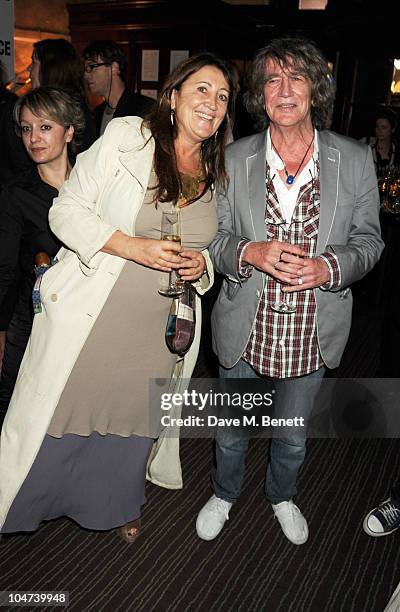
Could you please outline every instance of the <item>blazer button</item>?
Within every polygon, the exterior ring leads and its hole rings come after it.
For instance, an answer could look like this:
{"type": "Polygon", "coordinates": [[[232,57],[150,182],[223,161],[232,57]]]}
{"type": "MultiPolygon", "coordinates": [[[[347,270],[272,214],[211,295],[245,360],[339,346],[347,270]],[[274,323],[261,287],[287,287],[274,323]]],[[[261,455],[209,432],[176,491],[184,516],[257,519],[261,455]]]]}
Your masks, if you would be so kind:
{"type": "Polygon", "coordinates": [[[54,294],[51,294],[50,298],[52,302],[57,302],[58,298],[58,295],[56,293],[52,293],[54,294]]]}

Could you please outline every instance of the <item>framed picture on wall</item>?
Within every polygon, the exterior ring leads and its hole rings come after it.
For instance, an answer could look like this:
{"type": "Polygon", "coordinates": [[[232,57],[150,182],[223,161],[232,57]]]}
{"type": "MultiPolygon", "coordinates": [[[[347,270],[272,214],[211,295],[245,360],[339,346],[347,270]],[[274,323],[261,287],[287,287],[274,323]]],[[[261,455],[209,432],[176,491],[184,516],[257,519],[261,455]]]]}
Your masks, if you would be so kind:
{"type": "Polygon", "coordinates": [[[152,82],[158,82],[159,78],[159,49],[142,49],[141,81],[152,82]]]}
{"type": "Polygon", "coordinates": [[[170,53],[170,72],[182,61],[188,58],[189,56],[189,50],[171,50],[170,53]]]}

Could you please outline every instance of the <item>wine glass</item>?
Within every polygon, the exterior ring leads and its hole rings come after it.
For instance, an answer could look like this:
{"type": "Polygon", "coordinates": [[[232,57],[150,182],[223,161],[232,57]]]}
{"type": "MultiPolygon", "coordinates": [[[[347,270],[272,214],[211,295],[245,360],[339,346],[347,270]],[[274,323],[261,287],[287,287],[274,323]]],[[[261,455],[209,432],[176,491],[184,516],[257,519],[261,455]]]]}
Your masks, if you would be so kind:
{"type": "Polygon", "coordinates": [[[287,298],[288,298],[287,294],[281,291],[281,298],[275,302],[271,303],[271,309],[276,312],[283,314],[293,314],[296,310],[296,306],[294,302],[289,302],[287,298]]]}
{"type": "MultiPolygon", "coordinates": [[[[295,300],[289,301],[289,295],[281,290],[281,283],[277,281],[279,285],[280,289],[280,298],[278,299],[270,305],[272,310],[279,313],[284,314],[292,314],[296,312],[296,307],[295,300]]],[[[301,258],[297,254],[296,257],[301,258]]]]}
{"type": "MultiPolygon", "coordinates": [[[[166,240],[181,244],[180,217],[180,212],[178,208],[162,212],[161,227],[161,240],[166,240]]],[[[184,292],[184,283],[174,269],[168,275],[166,286],[160,288],[158,291],[161,295],[168,297],[176,297],[180,295],[184,292]]]]}
{"type": "Polygon", "coordinates": [[[378,183],[378,187],[381,207],[386,210],[387,204],[387,199],[389,188],[390,176],[389,172],[383,176],[379,178],[378,183]]]}
{"type": "Polygon", "coordinates": [[[389,185],[387,203],[387,210],[393,214],[396,215],[400,213],[400,174],[397,168],[393,168],[391,179],[389,185]]]}

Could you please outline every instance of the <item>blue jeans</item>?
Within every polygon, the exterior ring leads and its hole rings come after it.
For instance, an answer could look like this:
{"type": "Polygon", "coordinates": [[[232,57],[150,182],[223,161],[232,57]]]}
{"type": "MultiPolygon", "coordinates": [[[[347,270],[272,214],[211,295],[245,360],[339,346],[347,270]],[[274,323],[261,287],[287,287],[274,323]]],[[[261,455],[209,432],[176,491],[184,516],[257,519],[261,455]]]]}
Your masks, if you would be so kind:
{"type": "MultiPolygon", "coordinates": [[[[306,448],[306,438],[305,433],[286,437],[272,437],[270,448],[270,461],[267,468],[265,484],[265,495],[274,504],[291,499],[296,493],[296,481],[298,472],[304,460],[306,448]]],[[[239,498],[245,471],[245,460],[249,439],[239,437],[225,428],[218,428],[215,439],[216,445],[216,468],[213,478],[214,493],[218,497],[233,503],[239,498]]],[[[313,407],[314,400],[325,372],[323,367],[312,373],[301,377],[281,379],[275,378],[271,379],[276,390],[274,406],[276,418],[286,418],[303,417],[306,425],[313,407]]],[[[231,369],[220,368],[220,378],[256,378],[260,377],[246,361],[241,360],[231,369]]]]}

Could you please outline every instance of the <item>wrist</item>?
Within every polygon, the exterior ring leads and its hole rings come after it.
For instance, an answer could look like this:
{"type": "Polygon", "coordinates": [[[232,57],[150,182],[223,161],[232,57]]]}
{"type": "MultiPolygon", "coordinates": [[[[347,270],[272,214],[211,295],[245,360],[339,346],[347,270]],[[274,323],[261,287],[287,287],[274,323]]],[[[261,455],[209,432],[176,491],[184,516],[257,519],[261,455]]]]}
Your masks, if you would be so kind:
{"type": "Polygon", "coordinates": [[[251,243],[248,243],[243,246],[240,256],[240,264],[243,265],[251,265],[251,260],[250,262],[251,256],[251,243]]]}
{"type": "Polygon", "coordinates": [[[249,241],[244,244],[243,245],[241,251],[241,264],[244,265],[253,265],[253,260],[252,256],[254,252],[254,248],[255,242],[253,241],[249,241]]]}
{"type": "Polygon", "coordinates": [[[137,254],[138,242],[138,238],[129,236],[121,232],[121,255],[124,259],[129,260],[136,260],[137,254]]]}

